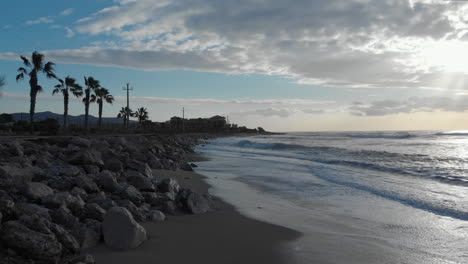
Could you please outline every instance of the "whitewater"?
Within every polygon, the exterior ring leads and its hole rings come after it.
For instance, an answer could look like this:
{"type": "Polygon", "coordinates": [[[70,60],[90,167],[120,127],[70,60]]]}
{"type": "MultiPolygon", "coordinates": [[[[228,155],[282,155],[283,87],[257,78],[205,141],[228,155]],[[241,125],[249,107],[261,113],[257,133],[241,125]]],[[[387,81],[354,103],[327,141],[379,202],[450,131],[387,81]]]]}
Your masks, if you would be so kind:
{"type": "Polygon", "coordinates": [[[401,132],[335,132],[289,133],[281,135],[218,138],[199,145],[196,151],[210,158],[210,161],[200,163],[197,171],[208,177],[208,181],[213,187],[211,192],[236,206],[240,212],[254,218],[295,229],[304,234],[302,238],[283,247],[294,257],[296,263],[468,263],[468,131],[405,131],[401,132]]]}

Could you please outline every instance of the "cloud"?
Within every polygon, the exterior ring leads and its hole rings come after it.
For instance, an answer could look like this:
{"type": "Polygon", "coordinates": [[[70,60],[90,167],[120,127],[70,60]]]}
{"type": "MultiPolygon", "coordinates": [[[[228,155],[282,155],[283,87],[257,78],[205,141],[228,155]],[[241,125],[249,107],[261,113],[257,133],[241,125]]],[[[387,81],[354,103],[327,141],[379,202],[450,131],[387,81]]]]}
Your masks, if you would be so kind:
{"type": "Polygon", "coordinates": [[[468,110],[468,102],[465,97],[454,98],[444,97],[412,97],[405,100],[385,100],[377,101],[367,104],[360,102],[354,102],[347,110],[352,114],[358,116],[381,116],[406,113],[443,111],[454,112],[463,112],[468,110]]]}
{"type": "Polygon", "coordinates": [[[286,0],[248,0],[230,1],[208,0],[138,0],[116,0],[109,6],[76,21],[76,31],[83,34],[99,35],[114,40],[111,47],[97,43],[76,49],[48,51],[59,62],[121,67],[149,70],[179,69],[237,74],[252,73],[282,76],[295,79],[299,84],[349,88],[449,88],[460,89],[468,85],[468,50],[465,36],[468,23],[465,18],[468,14],[468,3],[453,4],[448,1],[428,0],[398,0],[382,1],[360,0],[296,0],[293,4],[286,0]],[[459,67],[451,68],[447,64],[456,65],[458,60],[459,67]],[[449,47],[453,46],[462,47],[458,50],[449,47]]]}
{"type": "Polygon", "coordinates": [[[71,37],[75,36],[75,32],[70,28],[66,26],[56,25],[52,25],[51,28],[56,28],[65,29],[66,33],[66,37],[69,38],[73,38],[71,37]]]}
{"type": "Polygon", "coordinates": [[[74,8],[69,8],[64,10],[58,15],[63,16],[67,16],[73,13],[74,12],[74,8]]]}
{"type": "Polygon", "coordinates": [[[42,24],[53,23],[54,21],[54,19],[52,17],[48,16],[46,17],[41,17],[37,19],[33,20],[30,20],[26,21],[26,24],[29,25],[38,24],[42,24]]]}

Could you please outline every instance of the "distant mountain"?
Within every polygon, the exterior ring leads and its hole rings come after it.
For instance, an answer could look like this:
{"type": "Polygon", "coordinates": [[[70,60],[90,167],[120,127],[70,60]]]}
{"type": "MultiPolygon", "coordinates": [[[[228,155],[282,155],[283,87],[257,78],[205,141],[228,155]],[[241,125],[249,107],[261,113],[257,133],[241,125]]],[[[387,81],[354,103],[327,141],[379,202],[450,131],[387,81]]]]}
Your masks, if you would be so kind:
{"type": "MultiPolygon", "coordinates": [[[[47,111],[48,112],[41,112],[35,113],[34,118],[35,121],[39,121],[44,120],[50,118],[59,120],[60,123],[63,123],[63,114],[59,114],[47,111]]],[[[85,119],[84,115],[75,116],[69,115],[67,120],[69,124],[83,124],[85,119]]],[[[122,124],[123,120],[118,118],[110,117],[103,117],[101,121],[105,124],[114,123],[122,124]]],[[[29,113],[12,113],[13,118],[17,121],[20,120],[24,120],[29,121],[29,113]]],[[[89,124],[98,124],[98,117],[93,116],[89,114],[89,124]]],[[[131,124],[132,123],[137,121],[130,120],[131,124]]]]}

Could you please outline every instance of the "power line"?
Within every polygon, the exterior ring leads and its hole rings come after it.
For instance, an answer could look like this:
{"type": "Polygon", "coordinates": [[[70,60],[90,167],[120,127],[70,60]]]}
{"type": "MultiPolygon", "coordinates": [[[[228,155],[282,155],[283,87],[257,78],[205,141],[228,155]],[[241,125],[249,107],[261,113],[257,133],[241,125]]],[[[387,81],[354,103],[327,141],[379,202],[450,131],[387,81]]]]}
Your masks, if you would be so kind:
{"type": "Polygon", "coordinates": [[[129,86],[131,85],[128,83],[126,83],[126,87],[121,88],[124,90],[126,90],[127,94],[127,110],[128,112],[126,114],[126,123],[128,127],[129,123],[129,119],[130,113],[129,115],[130,110],[129,103],[129,92],[130,90],[134,90],[134,88],[129,86]]]}

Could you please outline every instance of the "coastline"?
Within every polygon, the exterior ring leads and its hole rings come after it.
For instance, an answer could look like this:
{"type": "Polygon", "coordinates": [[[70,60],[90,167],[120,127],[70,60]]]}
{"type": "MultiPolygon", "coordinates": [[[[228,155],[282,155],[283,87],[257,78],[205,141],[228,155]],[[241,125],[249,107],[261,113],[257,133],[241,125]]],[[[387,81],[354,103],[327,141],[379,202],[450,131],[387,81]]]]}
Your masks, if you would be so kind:
{"type": "MultiPolygon", "coordinates": [[[[216,197],[215,198],[216,210],[200,215],[168,216],[167,221],[154,223],[144,223],[143,225],[147,230],[149,238],[145,243],[136,249],[120,252],[107,248],[103,243],[87,252],[95,257],[97,263],[135,263],[142,264],[158,262],[169,263],[184,263],[188,262],[201,263],[270,263],[275,264],[292,263],[290,259],[282,249],[284,244],[300,237],[300,233],[291,229],[263,222],[244,216],[233,206],[216,197]]],[[[177,180],[182,186],[192,189],[197,192],[206,194],[211,186],[205,181],[206,177],[194,172],[178,171],[154,170],[154,175],[159,179],[171,177],[177,180]]],[[[203,160],[204,156],[192,155],[190,160],[203,160]]]]}

